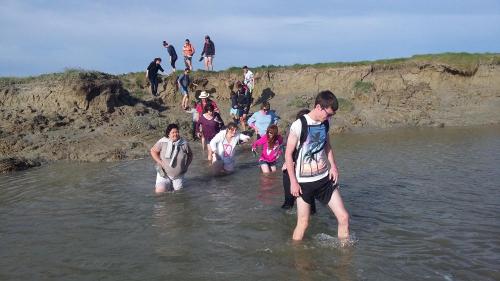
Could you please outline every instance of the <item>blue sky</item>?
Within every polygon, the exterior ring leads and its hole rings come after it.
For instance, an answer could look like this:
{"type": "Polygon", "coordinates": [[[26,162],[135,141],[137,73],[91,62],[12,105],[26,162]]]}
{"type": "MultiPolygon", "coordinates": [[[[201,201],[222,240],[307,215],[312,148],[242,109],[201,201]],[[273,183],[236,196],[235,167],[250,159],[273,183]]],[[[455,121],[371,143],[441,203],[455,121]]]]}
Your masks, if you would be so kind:
{"type": "MultiPolygon", "coordinates": [[[[219,70],[234,66],[286,65],[301,63],[371,60],[411,56],[415,54],[450,52],[500,52],[500,0],[422,0],[418,1],[394,0],[339,1],[335,0],[302,1],[262,0],[238,1],[234,0],[206,1],[187,0],[179,1],[143,1],[27,0],[23,1],[0,0],[0,76],[24,76],[61,71],[75,67],[117,74],[144,70],[150,61],[157,56],[167,59],[167,52],[160,44],[164,39],[174,45],[180,55],[184,39],[189,38],[197,50],[196,59],[201,52],[204,34],[209,34],[216,45],[215,69],[219,70]]],[[[202,64],[196,61],[195,68],[201,68],[202,64]]],[[[182,61],[177,61],[178,68],[182,67],[182,61]]]]}

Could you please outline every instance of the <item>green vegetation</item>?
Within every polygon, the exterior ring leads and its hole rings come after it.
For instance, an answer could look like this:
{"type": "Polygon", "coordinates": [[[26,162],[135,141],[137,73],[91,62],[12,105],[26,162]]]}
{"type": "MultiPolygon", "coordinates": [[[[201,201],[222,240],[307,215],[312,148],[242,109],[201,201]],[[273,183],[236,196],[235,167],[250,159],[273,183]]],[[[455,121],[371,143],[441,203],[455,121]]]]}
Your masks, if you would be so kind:
{"type": "MultiPolygon", "coordinates": [[[[261,71],[269,71],[290,69],[295,70],[309,68],[336,68],[360,66],[371,66],[375,69],[381,70],[388,69],[397,69],[405,66],[409,64],[440,64],[446,66],[449,71],[468,76],[474,74],[479,64],[487,64],[500,65],[500,53],[443,53],[441,54],[433,54],[415,55],[409,58],[402,58],[386,59],[370,61],[346,62],[336,62],[309,64],[279,65],[264,65],[257,67],[251,67],[252,71],[256,72],[261,71]]],[[[47,80],[75,78],[86,79],[111,77],[112,75],[100,72],[75,68],[69,68],[62,72],[26,77],[0,77],[0,85],[19,84],[29,83],[35,80],[47,80]]],[[[207,76],[216,75],[220,73],[234,73],[240,75],[242,72],[241,66],[236,67],[231,67],[225,70],[214,72],[208,72],[200,69],[192,72],[191,75],[194,78],[201,76],[207,76]]],[[[137,86],[144,85],[146,81],[145,72],[137,72],[118,75],[120,80],[131,79],[137,81],[137,86]]],[[[179,71],[175,74],[179,74],[183,71],[179,71]]]]}
{"type": "Polygon", "coordinates": [[[339,111],[345,112],[349,112],[353,111],[354,107],[354,104],[349,100],[342,98],[338,98],[339,106],[339,111]]]}
{"type": "Polygon", "coordinates": [[[309,107],[311,104],[313,99],[311,96],[307,96],[303,95],[303,96],[294,97],[291,101],[288,102],[287,106],[292,106],[298,108],[309,108],[309,107]]]}
{"type": "Polygon", "coordinates": [[[466,76],[470,76],[474,74],[480,64],[500,64],[500,55],[487,53],[483,54],[461,53],[444,53],[442,54],[416,55],[411,58],[416,62],[425,63],[435,63],[445,65],[449,67],[453,71],[461,74],[466,76]]]}
{"type": "Polygon", "coordinates": [[[359,80],[354,83],[353,87],[356,92],[367,93],[372,91],[374,87],[373,82],[367,81],[363,81],[359,80]]]}
{"type": "Polygon", "coordinates": [[[38,76],[20,77],[0,77],[0,85],[25,84],[30,83],[36,81],[47,81],[62,80],[83,79],[110,78],[114,75],[96,71],[86,70],[75,68],[68,68],[61,72],[47,74],[43,74],[38,76]]]}
{"type": "MultiPolygon", "coordinates": [[[[372,66],[376,69],[382,70],[397,69],[405,66],[410,63],[432,63],[443,64],[464,75],[473,75],[479,64],[489,64],[500,65],[500,54],[496,53],[443,53],[441,54],[435,54],[415,55],[409,58],[398,58],[369,61],[347,62],[338,62],[307,64],[297,64],[286,66],[277,65],[272,65],[256,67],[250,67],[254,72],[263,70],[267,71],[283,69],[296,69],[294,70],[309,68],[336,68],[360,66],[372,66]]],[[[225,71],[241,73],[241,67],[232,67],[225,71]]]]}
{"type": "Polygon", "coordinates": [[[147,94],[146,91],[142,90],[138,90],[131,92],[131,95],[139,99],[141,99],[147,94]]]}

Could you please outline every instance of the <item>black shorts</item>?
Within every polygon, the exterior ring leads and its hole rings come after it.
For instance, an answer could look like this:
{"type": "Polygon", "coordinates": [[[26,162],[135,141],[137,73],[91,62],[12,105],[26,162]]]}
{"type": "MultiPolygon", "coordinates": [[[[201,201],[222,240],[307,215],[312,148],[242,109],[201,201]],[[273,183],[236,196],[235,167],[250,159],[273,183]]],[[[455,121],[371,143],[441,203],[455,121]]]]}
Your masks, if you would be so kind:
{"type": "Polygon", "coordinates": [[[338,186],[338,184],[333,182],[329,178],[329,176],[324,177],[324,178],[314,182],[303,183],[299,183],[301,187],[302,193],[301,197],[306,203],[311,204],[313,203],[314,199],[316,199],[326,205],[328,204],[334,191],[338,186]]]}

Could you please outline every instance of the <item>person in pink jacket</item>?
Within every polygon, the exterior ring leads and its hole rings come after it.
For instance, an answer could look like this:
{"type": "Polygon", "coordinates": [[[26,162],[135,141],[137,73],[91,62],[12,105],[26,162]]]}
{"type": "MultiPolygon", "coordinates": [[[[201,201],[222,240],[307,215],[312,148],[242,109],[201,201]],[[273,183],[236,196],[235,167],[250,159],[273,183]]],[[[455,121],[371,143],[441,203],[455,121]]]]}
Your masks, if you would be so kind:
{"type": "Polygon", "coordinates": [[[276,163],[278,159],[282,152],[281,149],[281,145],[283,144],[283,140],[282,136],[278,132],[278,127],[275,125],[271,125],[266,129],[266,134],[257,140],[252,144],[252,151],[255,153],[257,147],[262,145],[262,150],[261,155],[259,159],[259,163],[262,171],[265,174],[276,171],[276,163]]]}

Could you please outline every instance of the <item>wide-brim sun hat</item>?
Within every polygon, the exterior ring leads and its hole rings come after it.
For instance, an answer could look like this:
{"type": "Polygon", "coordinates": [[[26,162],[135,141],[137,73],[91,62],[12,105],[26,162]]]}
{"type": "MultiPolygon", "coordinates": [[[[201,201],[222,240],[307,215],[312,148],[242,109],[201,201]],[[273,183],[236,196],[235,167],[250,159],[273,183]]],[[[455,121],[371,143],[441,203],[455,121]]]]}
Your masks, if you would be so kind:
{"type": "Polygon", "coordinates": [[[202,91],[199,96],[200,99],[204,98],[208,98],[210,94],[205,91],[202,91]]]}

